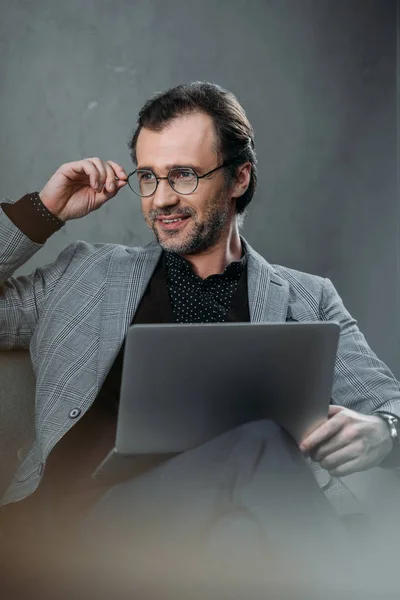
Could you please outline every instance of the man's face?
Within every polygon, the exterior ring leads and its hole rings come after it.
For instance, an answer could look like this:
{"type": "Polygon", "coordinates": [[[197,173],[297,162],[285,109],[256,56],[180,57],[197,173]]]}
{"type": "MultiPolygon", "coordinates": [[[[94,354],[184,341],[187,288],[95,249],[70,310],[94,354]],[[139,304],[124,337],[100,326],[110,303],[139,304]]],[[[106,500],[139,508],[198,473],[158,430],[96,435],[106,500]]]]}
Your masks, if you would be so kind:
{"type": "MultiPolygon", "coordinates": [[[[146,222],[154,233],[158,242],[164,249],[184,255],[195,254],[214,246],[229,228],[235,213],[234,201],[229,197],[224,176],[224,169],[220,169],[208,177],[199,180],[197,189],[189,195],[181,195],[172,189],[167,180],[161,180],[153,196],[142,198],[142,212],[146,222]],[[174,222],[165,222],[172,219],[180,219],[174,222]]],[[[215,150],[216,144],[215,133],[211,117],[201,113],[195,113],[178,117],[167,125],[160,131],[156,132],[145,128],[140,132],[136,149],[138,169],[150,168],[157,177],[166,177],[172,167],[191,167],[199,176],[208,172],[221,164],[215,150]]]]}

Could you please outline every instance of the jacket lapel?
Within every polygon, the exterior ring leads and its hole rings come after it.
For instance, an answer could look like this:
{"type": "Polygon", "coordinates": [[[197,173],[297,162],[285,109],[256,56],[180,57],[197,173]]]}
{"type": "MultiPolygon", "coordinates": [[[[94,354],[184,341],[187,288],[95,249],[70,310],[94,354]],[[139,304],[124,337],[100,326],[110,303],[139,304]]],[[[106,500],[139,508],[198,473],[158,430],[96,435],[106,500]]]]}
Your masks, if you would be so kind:
{"type": "Polygon", "coordinates": [[[122,344],[139,304],[161,255],[161,247],[154,242],[140,250],[118,247],[111,258],[108,270],[105,291],[105,296],[102,307],[101,318],[100,343],[98,365],[98,388],[99,390],[122,344]]]}
{"type": "Polygon", "coordinates": [[[289,283],[277,275],[272,266],[248,245],[246,241],[242,239],[244,245],[248,256],[248,289],[250,318],[251,322],[285,322],[287,318],[289,306],[289,283]]]}

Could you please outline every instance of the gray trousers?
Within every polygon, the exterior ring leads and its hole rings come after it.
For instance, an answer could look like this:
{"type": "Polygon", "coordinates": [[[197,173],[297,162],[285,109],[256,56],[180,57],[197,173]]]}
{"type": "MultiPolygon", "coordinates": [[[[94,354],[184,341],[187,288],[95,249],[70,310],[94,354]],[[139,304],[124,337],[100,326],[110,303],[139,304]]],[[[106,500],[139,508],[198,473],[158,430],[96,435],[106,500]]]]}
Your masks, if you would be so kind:
{"type": "Polygon", "coordinates": [[[348,549],[348,541],[342,524],[319,488],[307,463],[290,437],[271,421],[258,421],[235,429],[195,449],[186,452],[160,465],[152,471],[110,489],[91,512],[81,531],[86,550],[85,556],[95,557],[96,573],[123,574],[124,580],[140,577],[148,582],[161,579],[155,575],[161,570],[164,591],[168,572],[176,584],[178,575],[187,585],[196,579],[194,574],[201,563],[209,581],[212,573],[220,583],[222,571],[232,573],[243,583],[256,568],[259,576],[290,578],[290,573],[296,578],[310,572],[320,572],[327,564],[332,574],[332,561],[341,560],[348,549]]]}
{"type": "MultiPolygon", "coordinates": [[[[362,574],[354,562],[354,548],[342,524],[317,484],[307,462],[291,438],[272,421],[259,421],[235,429],[197,448],[186,452],[127,482],[114,486],[103,494],[82,520],[80,515],[63,519],[64,531],[48,537],[49,542],[44,546],[42,522],[36,529],[33,552],[24,555],[24,537],[20,541],[15,559],[5,561],[3,570],[13,585],[22,586],[26,597],[27,582],[35,578],[34,598],[61,597],[54,591],[69,589],[74,600],[81,597],[158,599],[251,598],[355,598],[354,581],[363,583],[361,598],[365,599],[373,589],[365,574],[370,571],[375,579],[382,566],[380,559],[378,570],[375,555],[370,567],[363,560],[362,574]],[[64,549],[64,534],[77,528],[79,535],[64,549]],[[342,581],[346,572],[351,575],[350,586],[342,581]],[[38,593],[38,574],[44,586],[38,593]],[[351,590],[349,596],[343,595],[343,590],[351,590]]],[[[51,519],[45,510],[51,534],[60,526],[60,519],[51,519]]],[[[6,544],[6,559],[11,556],[6,544]]]]}

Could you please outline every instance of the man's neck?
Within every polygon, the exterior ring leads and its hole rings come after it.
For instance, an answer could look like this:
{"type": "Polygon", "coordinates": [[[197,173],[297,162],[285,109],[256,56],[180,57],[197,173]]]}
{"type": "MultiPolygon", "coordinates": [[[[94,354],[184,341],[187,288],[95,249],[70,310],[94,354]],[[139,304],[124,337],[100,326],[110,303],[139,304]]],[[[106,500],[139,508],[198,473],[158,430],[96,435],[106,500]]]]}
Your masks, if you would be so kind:
{"type": "Polygon", "coordinates": [[[216,245],[200,253],[183,256],[190,263],[195,274],[204,279],[210,275],[223,273],[227,265],[234,261],[238,261],[242,258],[243,252],[240,237],[237,228],[231,233],[228,238],[220,239],[216,245]]]}

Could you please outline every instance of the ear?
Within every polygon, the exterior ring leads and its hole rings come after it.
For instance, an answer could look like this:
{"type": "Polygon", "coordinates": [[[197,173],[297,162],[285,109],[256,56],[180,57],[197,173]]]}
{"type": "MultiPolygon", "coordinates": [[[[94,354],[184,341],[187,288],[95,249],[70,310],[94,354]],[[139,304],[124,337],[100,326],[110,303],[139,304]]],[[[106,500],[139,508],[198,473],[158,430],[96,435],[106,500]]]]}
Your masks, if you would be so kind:
{"type": "Polygon", "coordinates": [[[247,190],[250,184],[251,170],[252,167],[250,162],[246,162],[241,165],[237,168],[236,174],[235,181],[232,185],[232,198],[238,198],[242,196],[247,190]]]}

